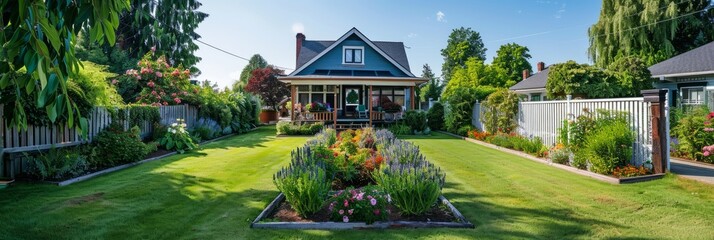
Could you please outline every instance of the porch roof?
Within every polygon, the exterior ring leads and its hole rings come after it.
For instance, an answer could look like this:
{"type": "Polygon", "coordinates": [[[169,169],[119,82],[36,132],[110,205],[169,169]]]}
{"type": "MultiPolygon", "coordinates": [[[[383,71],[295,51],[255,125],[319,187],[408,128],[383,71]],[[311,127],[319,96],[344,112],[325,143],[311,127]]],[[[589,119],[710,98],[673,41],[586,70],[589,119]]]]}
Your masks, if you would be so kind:
{"type": "Polygon", "coordinates": [[[314,75],[300,75],[298,76],[288,76],[278,77],[279,81],[295,85],[312,85],[316,84],[329,85],[362,85],[385,86],[415,86],[427,82],[428,80],[424,78],[408,77],[374,77],[352,76],[336,76],[314,75]]]}

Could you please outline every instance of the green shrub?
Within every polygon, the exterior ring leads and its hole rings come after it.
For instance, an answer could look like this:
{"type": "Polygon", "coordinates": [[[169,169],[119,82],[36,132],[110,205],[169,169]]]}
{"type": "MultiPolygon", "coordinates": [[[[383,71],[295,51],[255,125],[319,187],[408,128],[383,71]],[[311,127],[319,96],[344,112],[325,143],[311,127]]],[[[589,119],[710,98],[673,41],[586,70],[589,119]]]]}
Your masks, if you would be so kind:
{"type": "Polygon", "coordinates": [[[707,157],[702,154],[702,148],[714,143],[714,133],[704,130],[710,126],[705,126],[705,122],[711,122],[711,120],[706,117],[709,113],[708,107],[704,106],[687,109],[679,119],[671,135],[676,138],[679,143],[676,150],[684,153],[686,157],[701,161],[707,157]]]}
{"type": "Polygon", "coordinates": [[[310,123],[304,123],[284,121],[281,121],[276,124],[276,130],[279,135],[313,135],[319,133],[324,127],[324,123],[320,122],[310,123]]]}
{"type": "Polygon", "coordinates": [[[160,144],[168,150],[174,150],[182,154],[186,151],[192,150],[198,147],[193,140],[186,129],[185,130],[186,125],[183,119],[177,119],[177,122],[170,125],[168,131],[160,141],[160,144]]]}
{"type": "Polygon", "coordinates": [[[441,103],[437,102],[433,104],[433,106],[428,110],[427,115],[427,122],[430,129],[434,131],[441,130],[445,129],[444,128],[444,118],[445,112],[444,107],[441,103]]]}
{"type": "Polygon", "coordinates": [[[285,196],[286,200],[297,213],[305,218],[321,209],[325,202],[331,185],[327,178],[325,167],[324,163],[311,162],[311,160],[303,158],[305,155],[293,155],[292,161],[288,167],[283,168],[273,176],[273,181],[276,186],[285,196]]]}
{"type": "Polygon", "coordinates": [[[456,134],[460,136],[464,136],[464,137],[468,136],[468,132],[469,132],[475,129],[470,123],[467,125],[465,125],[460,127],[456,130],[456,134]]]}
{"type": "Polygon", "coordinates": [[[404,121],[408,127],[409,126],[413,131],[419,132],[423,132],[427,127],[427,115],[425,112],[421,111],[413,110],[411,110],[406,112],[405,116],[404,121]]]}
{"type": "Polygon", "coordinates": [[[630,128],[627,122],[623,121],[614,121],[602,126],[593,134],[588,136],[586,141],[587,145],[583,148],[591,166],[590,171],[602,174],[611,174],[616,167],[621,167],[627,165],[630,161],[632,157],[633,151],[632,147],[634,143],[634,133],[630,128]]]}
{"type": "Polygon", "coordinates": [[[412,134],[412,129],[407,125],[399,123],[395,124],[394,124],[388,127],[388,130],[396,135],[408,135],[412,134]]]}
{"type": "Polygon", "coordinates": [[[569,163],[570,155],[571,153],[568,149],[564,148],[560,148],[562,149],[557,149],[550,152],[549,155],[552,163],[565,164],[569,163]]]}
{"type": "Polygon", "coordinates": [[[31,176],[41,180],[62,180],[79,176],[84,173],[89,169],[89,164],[85,157],[80,155],[78,152],[71,149],[57,149],[53,147],[46,153],[41,153],[35,157],[30,157],[26,155],[29,159],[28,164],[28,172],[31,176]]]}
{"type": "Polygon", "coordinates": [[[484,125],[485,130],[493,133],[500,132],[509,133],[516,129],[517,125],[517,121],[516,116],[518,112],[518,105],[519,99],[517,94],[506,89],[499,89],[499,90],[489,95],[488,97],[481,105],[485,110],[481,119],[484,125]]]}
{"type": "Polygon", "coordinates": [[[587,169],[588,163],[587,157],[587,153],[581,150],[575,153],[572,161],[571,166],[581,169],[587,169]]]}
{"type": "Polygon", "coordinates": [[[380,170],[373,173],[373,177],[378,184],[389,194],[392,200],[392,204],[400,210],[403,214],[412,215],[421,214],[429,210],[436,203],[438,198],[441,194],[441,190],[445,181],[445,175],[435,166],[425,161],[417,163],[412,163],[402,164],[396,161],[388,161],[388,164],[380,170]]]}
{"type": "Polygon", "coordinates": [[[214,138],[219,134],[212,129],[208,127],[204,126],[197,126],[190,130],[190,134],[191,136],[195,136],[200,141],[209,140],[214,138]]]}
{"type": "Polygon", "coordinates": [[[143,159],[148,153],[146,150],[146,146],[140,139],[138,127],[134,127],[129,131],[124,131],[122,126],[117,124],[112,124],[96,136],[92,144],[96,147],[96,153],[97,157],[92,161],[93,165],[101,168],[114,166],[126,163],[135,162],[143,159]]]}

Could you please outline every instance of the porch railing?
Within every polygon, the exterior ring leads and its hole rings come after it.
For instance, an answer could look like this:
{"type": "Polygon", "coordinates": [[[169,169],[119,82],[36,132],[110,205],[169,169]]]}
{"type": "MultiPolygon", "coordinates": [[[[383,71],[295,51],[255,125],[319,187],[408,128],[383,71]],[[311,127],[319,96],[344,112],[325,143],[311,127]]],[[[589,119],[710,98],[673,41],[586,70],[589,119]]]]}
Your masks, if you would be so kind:
{"type": "Polygon", "coordinates": [[[329,121],[333,121],[334,117],[334,112],[330,112],[324,111],[326,112],[308,112],[302,113],[303,117],[303,119],[299,119],[299,120],[308,121],[316,121],[316,122],[320,121],[324,122],[329,121]]]}

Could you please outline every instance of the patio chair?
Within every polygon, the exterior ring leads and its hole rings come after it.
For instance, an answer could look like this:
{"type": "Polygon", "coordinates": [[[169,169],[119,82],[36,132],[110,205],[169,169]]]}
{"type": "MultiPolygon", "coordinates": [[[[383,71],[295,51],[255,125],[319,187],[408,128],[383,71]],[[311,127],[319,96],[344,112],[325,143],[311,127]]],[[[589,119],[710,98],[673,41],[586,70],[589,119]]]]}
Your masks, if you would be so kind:
{"type": "Polygon", "coordinates": [[[364,105],[358,105],[357,110],[358,114],[358,118],[363,118],[364,115],[364,118],[368,118],[368,112],[365,107],[364,105]]]}

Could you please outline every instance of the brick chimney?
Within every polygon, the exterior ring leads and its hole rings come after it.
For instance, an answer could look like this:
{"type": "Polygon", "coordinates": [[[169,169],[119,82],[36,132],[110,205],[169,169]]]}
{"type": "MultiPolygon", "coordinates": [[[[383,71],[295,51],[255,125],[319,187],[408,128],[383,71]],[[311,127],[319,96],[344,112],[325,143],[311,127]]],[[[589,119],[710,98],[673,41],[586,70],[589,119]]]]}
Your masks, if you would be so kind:
{"type": "Polygon", "coordinates": [[[523,76],[523,80],[527,79],[530,75],[529,71],[528,69],[524,69],[522,74],[523,76]]]}
{"type": "Polygon", "coordinates": [[[545,69],[545,65],[544,62],[538,62],[537,65],[537,71],[540,72],[544,70],[545,69]]]}
{"type": "Polygon", "coordinates": [[[297,33],[296,38],[296,67],[297,69],[298,60],[302,46],[303,41],[307,38],[306,37],[303,33],[297,33]]]}

